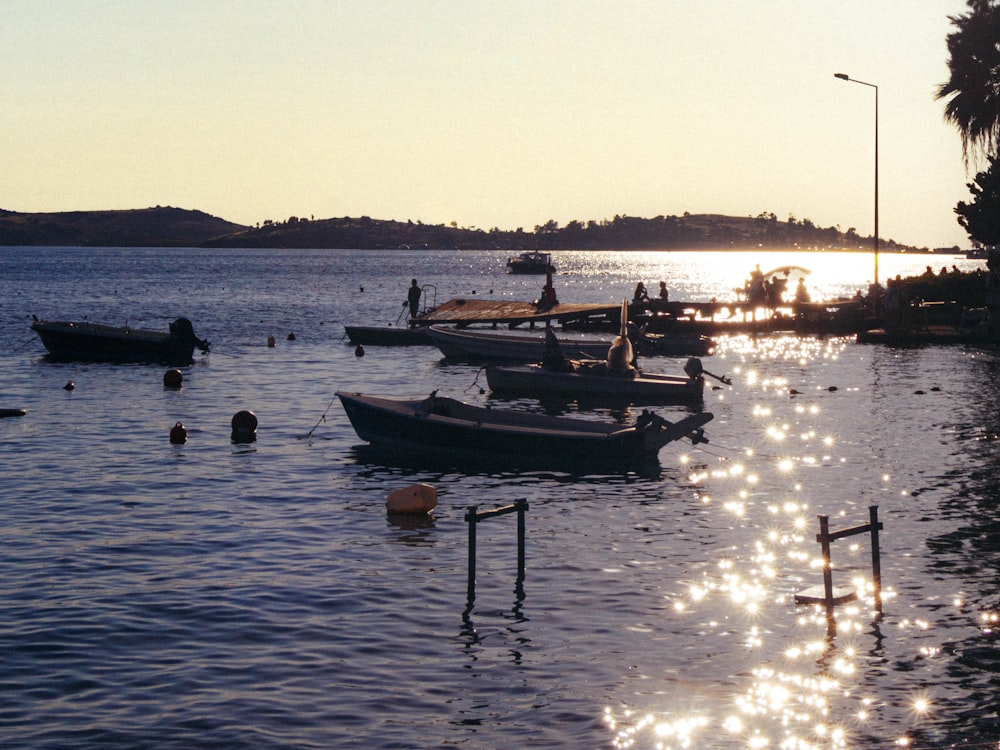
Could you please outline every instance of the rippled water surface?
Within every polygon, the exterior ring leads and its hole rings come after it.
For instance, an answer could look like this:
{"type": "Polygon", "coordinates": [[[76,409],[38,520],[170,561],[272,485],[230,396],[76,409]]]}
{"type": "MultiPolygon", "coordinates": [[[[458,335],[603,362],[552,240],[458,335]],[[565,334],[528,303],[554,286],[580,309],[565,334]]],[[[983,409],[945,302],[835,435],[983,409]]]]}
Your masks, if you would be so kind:
{"type": "MultiPolygon", "coordinates": [[[[707,393],[709,445],[668,445],[657,476],[572,476],[555,473],[444,473],[369,463],[333,394],[339,389],[394,395],[441,393],[501,408],[541,409],[529,399],[508,403],[490,396],[477,366],[443,361],[435,348],[368,348],[363,358],[344,342],[343,324],[397,324],[411,276],[438,302],[454,297],[531,299],[542,285],[538,278],[505,275],[503,253],[135,250],[0,248],[0,321],[5,333],[0,408],[26,407],[27,417],[0,420],[0,746],[22,748],[588,747],[593,748],[995,748],[1000,740],[998,643],[1000,362],[995,352],[961,348],[890,349],[839,338],[725,337],[705,368],[734,380],[707,393]],[[161,366],[50,363],[29,325],[31,315],[161,328],[185,314],[213,351],[186,369],[181,390],[163,388],[161,366]],[[813,607],[796,605],[794,595],[821,582],[817,515],[827,515],[834,530],[866,523],[871,505],[879,506],[883,613],[874,609],[869,535],[834,542],[834,582],[864,586],[862,600],[837,608],[834,623],[813,607]],[[518,584],[515,517],[492,518],[479,526],[475,601],[467,603],[468,506],[499,507],[527,499],[527,568],[518,584]],[[429,518],[403,520],[385,514],[386,493],[418,481],[437,486],[440,505],[429,518]],[[229,419],[248,408],[261,420],[257,443],[232,445],[229,419]],[[178,420],[190,431],[187,444],[171,445],[167,433],[178,420]]],[[[568,253],[557,253],[557,290],[562,301],[611,302],[665,277],[675,299],[724,298],[754,266],[806,265],[814,291],[847,296],[870,279],[871,256],[728,253],[568,253]]],[[[920,272],[927,258],[884,255],[881,274],[920,272]]],[[[683,360],[656,358],[641,363],[650,370],[679,374],[683,360]]],[[[596,409],[587,416],[621,420],[628,415],[596,409]]]]}

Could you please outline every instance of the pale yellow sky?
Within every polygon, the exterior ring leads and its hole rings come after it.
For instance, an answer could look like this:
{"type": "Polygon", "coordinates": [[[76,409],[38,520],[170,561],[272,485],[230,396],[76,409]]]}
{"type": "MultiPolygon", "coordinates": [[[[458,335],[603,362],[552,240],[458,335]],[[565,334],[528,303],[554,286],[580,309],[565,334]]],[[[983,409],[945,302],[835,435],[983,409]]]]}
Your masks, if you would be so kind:
{"type": "Polygon", "coordinates": [[[948,16],[966,12],[965,0],[695,0],[486,2],[477,0],[239,1],[3,0],[0,30],[0,143],[0,209],[35,212],[180,206],[248,224],[297,216],[356,216],[511,229],[558,221],[695,213],[792,216],[870,236],[873,229],[875,89],[833,78],[836,71],[878,85],[880,236],[908,244],[933,247],[970,244],[952,209],[969,197],[959,138],[933,93],[947,77],[948,16]]]}

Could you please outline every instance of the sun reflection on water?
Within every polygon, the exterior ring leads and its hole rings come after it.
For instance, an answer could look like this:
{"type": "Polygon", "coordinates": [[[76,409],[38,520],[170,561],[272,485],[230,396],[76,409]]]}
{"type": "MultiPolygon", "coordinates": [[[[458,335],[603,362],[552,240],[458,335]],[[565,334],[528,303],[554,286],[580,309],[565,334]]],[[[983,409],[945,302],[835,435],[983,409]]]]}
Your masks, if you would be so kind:
{"type": "MultiPolygon", "coordinates": [[[[870,642],[880,639],[874,580],[864,572],[868,547],[867,542],[840,543],[834,569],[839,586],[851,585],[859,599],[837,607],[833,622],[822,605],[795,605],[796,592],[820,581],[823,562],[817,542],[810,488],[834,480],[848,459],[837,453],[842,440],[823,421],[837,407],[816,402],[821,398],[857,398],[857,387],[828,384],[799,385],[793,374],[817,363],[836,362],[848,344],[844,338],[732,337],[722,341],[716,355],[729,362],[735,386],[746,392],[747,413],[730,415],[746,424],[746,444],[688,473],[704,512],[732,527],[735,542],[696,578],[668,596],[667,616],[678,619],[671,627],[690,627],[698,640],[710,639],[715,649],[740,647],[749,663],[746,670],[726,681],[722,696],[714,684],[709,705],[692,710],[684,703],[685,690],[641,718],[607,708],[603,719],[614,734],[614,748],[651,747],[661,750],[694,747],[791,748],[798,750],[826,750],[866,746],[857,739],[887,707],[858,686],[870,683],[869,670],[879,667],[870,642]]],[[[931,695],[924,693],[909,698],[909,719],[914,722],[934,711],[931,695]]],[[[858,513],[854,497],[844,507],[822,509],[842,527],[851,525],[858,513]]],[[[980,615],[979,627],[987,634],[1000,627],[1000,615],[993,612],[980,615]]],[[[921,659],[937,658],[942,647],[924,642],[918,648],[921,659]]],[[[929,629],[926,621],[902,619],[899,630],[929,629]]],[[[879,592],[884,603],[897,595],[889,586],[879,592]]],[[[910,745],[906,736],[886,740],[903,748],[910,745]]],[[[887,470],[880,480],[889,486],[892,474],[887,470]]]]}

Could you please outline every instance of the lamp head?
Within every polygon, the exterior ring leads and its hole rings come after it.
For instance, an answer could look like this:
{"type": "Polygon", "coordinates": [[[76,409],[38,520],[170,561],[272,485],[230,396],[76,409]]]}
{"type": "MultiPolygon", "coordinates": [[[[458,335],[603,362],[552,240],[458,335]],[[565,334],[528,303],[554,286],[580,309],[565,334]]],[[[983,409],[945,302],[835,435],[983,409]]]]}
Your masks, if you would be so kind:
{"type": "Polygon", "coordinates": [[[835,73],[834,76],[839,79],[845,80],[849,80],[849,78],[848,74],[840,73],[835,73]]]}

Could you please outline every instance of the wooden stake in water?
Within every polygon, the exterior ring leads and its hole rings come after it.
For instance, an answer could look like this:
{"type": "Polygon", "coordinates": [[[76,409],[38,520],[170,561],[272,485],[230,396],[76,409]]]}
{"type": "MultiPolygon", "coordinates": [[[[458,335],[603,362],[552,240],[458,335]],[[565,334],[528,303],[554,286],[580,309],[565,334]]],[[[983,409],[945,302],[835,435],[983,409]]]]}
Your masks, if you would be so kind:
{"type": "Polygon", "coordinates": [[[489,518],[505,515],[514,512],[518,512],[517,532],[518,568],[516,589],[520,592],[524,580],[525,560],[525,513],[528,509],[528,502],[524,499],[517,499],[513,505],[502,507],[491,511],[478,512],[478,506],[468,506],[467,511],[464,517],[469,526],[468,556],[467,599],[467,611],[471,608],[475,598],[477,540],[477,527],[478,523],[489,518]]]}

